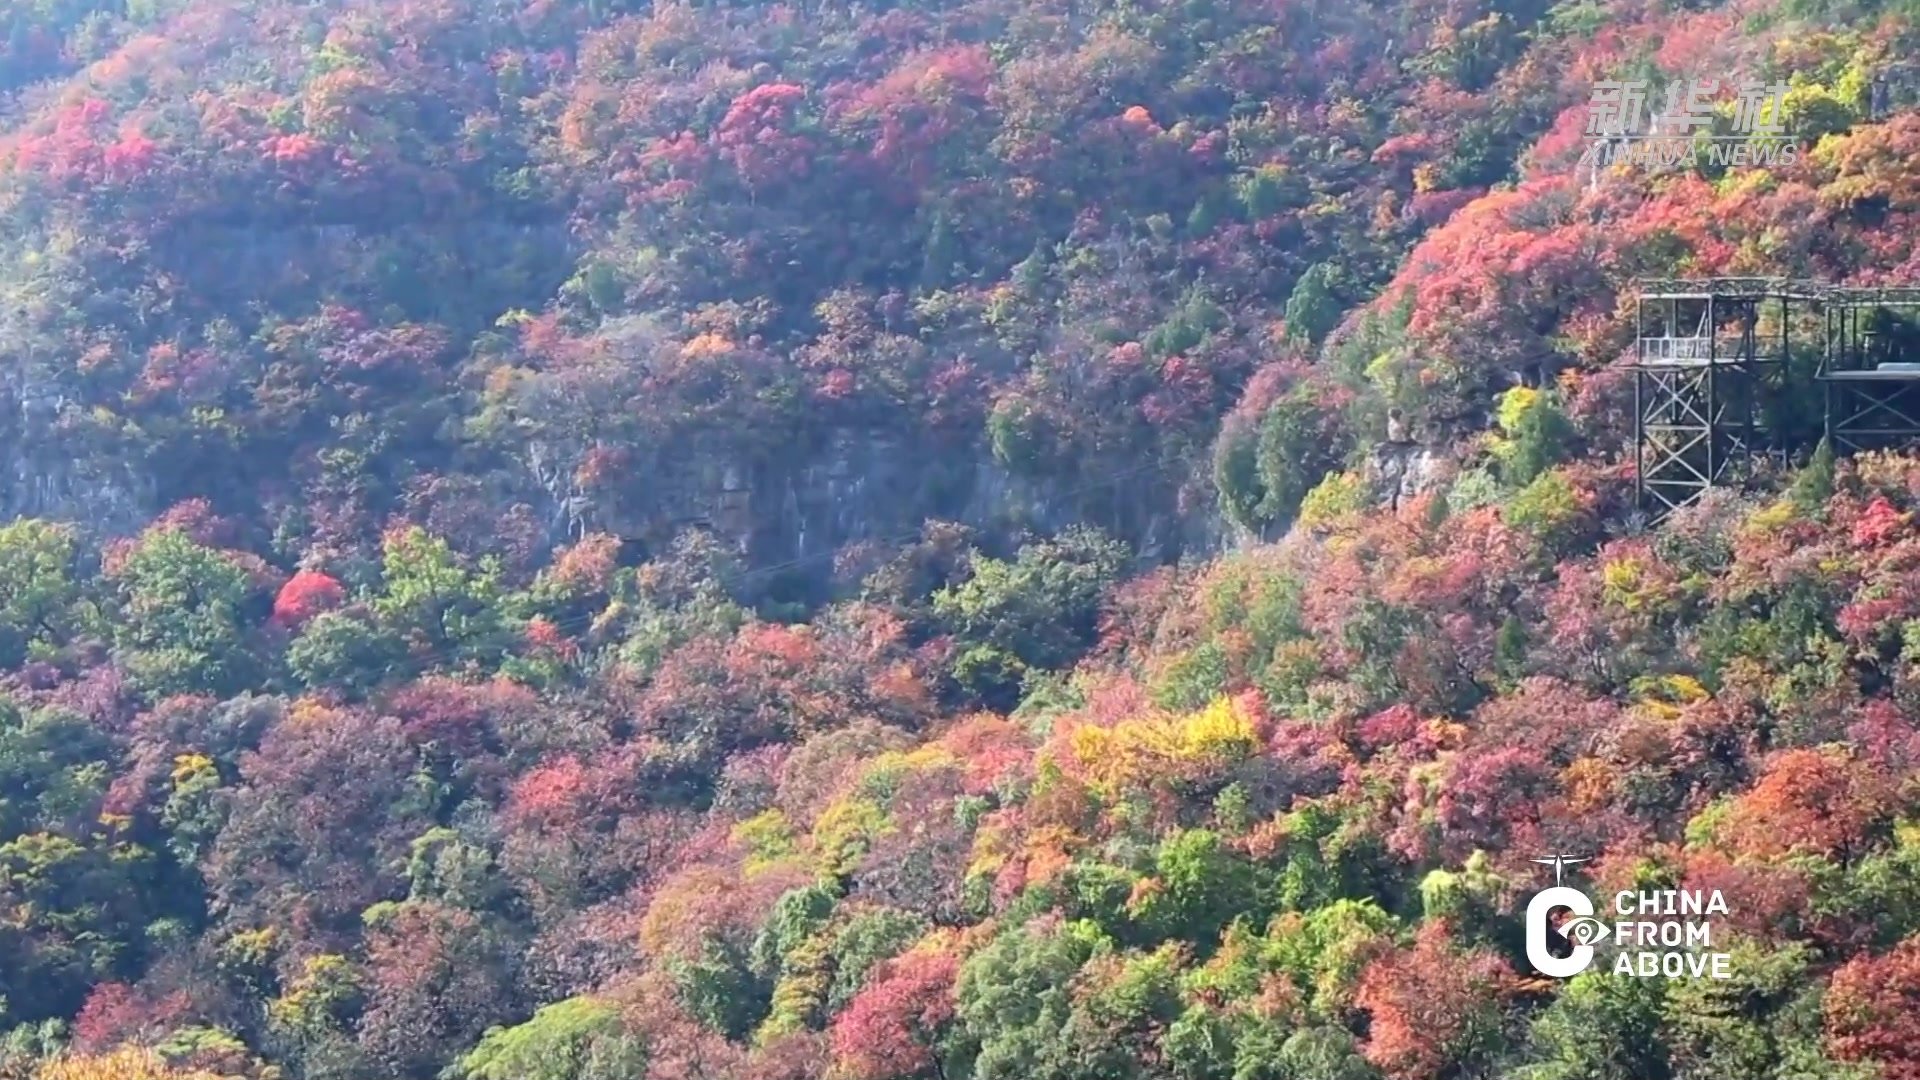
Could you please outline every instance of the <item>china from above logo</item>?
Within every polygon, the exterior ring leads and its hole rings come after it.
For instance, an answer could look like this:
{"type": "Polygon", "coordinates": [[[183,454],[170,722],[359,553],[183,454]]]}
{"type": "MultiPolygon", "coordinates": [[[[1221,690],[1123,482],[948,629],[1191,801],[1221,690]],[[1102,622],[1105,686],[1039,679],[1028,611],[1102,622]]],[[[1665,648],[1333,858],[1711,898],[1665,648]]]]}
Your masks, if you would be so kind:
{"type": "Polygon", "coordinates": [[[1714,950],[1713,924],[1705,917],[1729,913],[1720,890],[1622,890],[1613,895],[1614,922],[1598,919],[1596,905],[1586,893],[1563,883],[1565,867],[1585,862],[1589,858],[1557,855],[1531,861],[1554,867],[1556,884],[1535,894],[1525,910],[1525,944],[1528,960],[1539,973],[1556,978],[1571,978],[1589,969],[1604,942],[1613,941],[1612,974],[1634,977],[1731,978],[1731,954],[1714,950]],[[1571,948],[1567,956],[1556,956],[1548,947],[1552,913],[1563,910],[1574,916],[1557,927],[1571,948]]]}

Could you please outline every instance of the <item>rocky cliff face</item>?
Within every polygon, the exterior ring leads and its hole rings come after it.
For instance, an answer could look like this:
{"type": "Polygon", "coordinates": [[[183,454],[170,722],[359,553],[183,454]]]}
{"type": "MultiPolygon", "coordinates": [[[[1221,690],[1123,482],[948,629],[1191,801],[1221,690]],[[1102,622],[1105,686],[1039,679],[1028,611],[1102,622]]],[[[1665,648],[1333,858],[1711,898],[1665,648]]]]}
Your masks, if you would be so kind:
{"type": "Polygon", "coordinates": [[[0,522],[19,517],[45,517],[76,521],[108,535],[134,530],[156,510],[156,486],[144,462],[89,453],[83,435],[87,414],[62,385],[34,375],[26,366],[0,365],[0,522]]]}
{"type": "MultiPolygon", "coordinates": [[[[1227,536],[1199,463],[1146,463],[1114,473],[1060,468],[1036,479],[1009,471],[978,441],[878,427],[831,429],[784,453],[749,452],[727,432],[708,432],[677,444],[627,451],[612,481],[585,485],[580,477],[588,446],[527,442],[506,469],[519,475],[489,477],[484,487],[501,492],[503,514],[514,501],[531,505],[556,544],[591,531],[615,532],[659,551],[685,528],[709,528],[737,547],[753,567],[788,568],[810,578],[830,572],[834,554],[859,541],[902,542],[915,536],[928,518],[962,522],[1009,542],[1027,532],[1050,534],[1077,523],[1098,526],[1131,543],[1149,563],[1220,550],[1227,536]]],[[[175,481],[179,463],[158,460],[113,426],[98,424],[81,391],[17,354],[0,364],[0,520],[29,516],[75,521],[101,536],[136,532],[183,489],[248,490],[209,476],[184,485],[175,481]]]]}
{"type": "Polygon", "coordinates": [[[784,457],[755,459],[721,443],[665,449],[642,463],[629,462],[615,484],[584,490],[556,447],[533,444],[523,458],[526,474],[557,533],[609,532],[661,547],[683,528],[708,528],[732,543],[754,566],[792,568],[809,576],[829,568],[835,553],[858,541],[905,542],[929,519],[958,521],[1009,540],[1025,531],[1048,534],[1079,523],[1100,527],[1132,543],[1145,560],[1159,562],[1220,549],[1227,535],[1212,499],[1182,476],[1145,466],[1113,476],[1035,480],[1013,474],[977,444],[954,444],[895,430],[841,428],[784,457]]]}
{"type": "MultiPolygon", "coordinates": [[[[613,532],[659,551],[686,528],[708,528],[729,542],[754,566],[816,578],[830,572],[835,553],[858,541],[905,542],[930,518],[962,522],[1009,541],[1024,532],[1051,533],[1078,523],[1098,526],[1129,542],[1149,564],[1218,552],[1236,542],[1197,466],[1143,467],[1113,475],[1035,479],[1013,474],[977,443],[948,443],[898,430],[841,428],[778,458],[745,455],[724,434],[657,450],[627,462],[614,482],[589,488],[578,481],[581,448],[529,442],[518,458],[519,479],[506,485],[543,517],[555,544],[594,531],[613,532]]],[[[157,478],[166,463],[102,452],[95,439],[84,438],[86,411],[62,386],[19,365],[0,367],[0,520],[30,515],[76,521],[105,536],[132,532],[163,509],[157,478]]],[[[1430,489],[1444,477],[1445,457],[1413,441],[1383,441],[1369,453],[1362,471],[1379,504],[1392,505],[1430,489]]]]}
{"type": "Polygon", "coordinates": [[[1375,446],[1367,458],[1363,476],[1376,501],[1383,506],[1396,506],[1401,502],[1431,489],[1443,479],[1445,459],[1435,451],[1411,440],[1384,441],[1375,446]]]}

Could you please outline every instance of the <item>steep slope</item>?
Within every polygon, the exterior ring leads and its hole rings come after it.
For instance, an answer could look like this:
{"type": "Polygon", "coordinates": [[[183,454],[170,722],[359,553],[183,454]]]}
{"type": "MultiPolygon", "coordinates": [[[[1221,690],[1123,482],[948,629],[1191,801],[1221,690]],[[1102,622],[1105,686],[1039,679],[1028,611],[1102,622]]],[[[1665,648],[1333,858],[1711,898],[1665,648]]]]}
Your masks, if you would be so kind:
{"type": "Polygon", "coordinates": [[[1842,1080],[1920,1076],[1911,1033],[1920,960],[1914,675],[1920,467],[1909,457],[1813,458],[1788,486],[1717,496],[1650,530],[1631,513],[1619,371],[1636,274],[1790,273],[1861,282],[1913,278],[1919,120],[1897,79],[1917,13],[1879,5],[997,4],[858,7],[273,2],[17,11],[0,198],[7,320],[0,355],[0,1075],[82,1078],[989,1080],[1664,1080],[1708,1076],[1842,1080]],[[1720,888],[1730,981],[1533,976],[1521,916],[1550,850],[1593,855],[1572,877],[1593,891],[1720,888]],[[1787,167],[1581,166],[1588,89],[1606,77],[1786,81],[1787,167]],[[1391,461],[1373,449],[1393,410],[1426,451],[1391,461]],[[1417,473],[1382,507],[1382,462],[1417,473]],[[1156,569],[1227,539],[1279,538],[1156,569]]]}
{"type": "Polygon", "coordinates": [[[7,149],[12,435],[11,511],[73,513],[83,496],[104,502],[122,532],[173,501],[204,496],[304,542],[354,544],[443,475],[525,504],[543,539],[595,527],[659,545],[693,521],[745,539],[758,562],[828,555],[845,541],[911,532],[928,515],[995,524],[1097,522],[1170,553],[1212,541],[1204,455],[1217,419],[1283,335],[1313,341],[1384,279],[1411,238],[1508,172],[1519,149],[1568,102],[1549,71],[1563,48],[1551,34],[1530,46],[1538,7],[1227,4],[1081,10],[984,3],[894,10],[550,7],[454,3],[191,5],[38,100],[7,149]],[[147,455],[188,469],[131,466],[147,455]]]}

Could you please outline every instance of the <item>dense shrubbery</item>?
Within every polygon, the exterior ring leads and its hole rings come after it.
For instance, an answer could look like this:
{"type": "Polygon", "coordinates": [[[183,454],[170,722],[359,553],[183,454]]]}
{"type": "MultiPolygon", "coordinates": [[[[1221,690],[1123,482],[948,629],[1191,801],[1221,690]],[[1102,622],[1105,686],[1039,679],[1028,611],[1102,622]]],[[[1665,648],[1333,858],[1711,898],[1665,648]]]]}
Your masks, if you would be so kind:
{"type": "Polygon", "coordinates": [[[1636,273],[1789,273],[1876,280],[1915,276],[1917,114],[1870,115],[1873,76],[1913,47],[1912,11],[1866,6],[1427,3],[955,4],[871,8],[275,2],[26,6],[5,17],[0,442],[22,464],[2,484],[0,595],[0,1075],[85,1078],[980,1080],[1866,1079],[1912,1076],[1920,902],[1918,465],[1822,451],[1782,490],[1712,498],[1649,531],[1626,515],[1619,287],[1636,273]],[[1732,983],[1528,978],[1517,913],[1548,850],[1592,852],[1591,885],[1723,888],[1732,904],[1732,983]],[[1775,172],[1585,171],[1576,165],[1585,87],[1607,74],[1792,80],[1786,115],[1804,159],[1775,172]],[[1419,492],[1381,496],[1393,436],[1445,453],[1419,492]],[[1208,562],[1170,563],[1216,508],[1250,543],[1208,562]],[[835,535],[801,544],[825,491],[835,535]]]}
{"type": "MultiPolygon", "coordinates": [[[[51,627],[86,614],[129,627],[126,650],[57,632],[12,679],[0,721],[0,887],[24,916],[3,939],[13,1044],[64,1020],[68,1070],[109,1069],[113,1045],[151,1046],[159,1072],[250,1070],[249,1054],[310,1075],[821,1075],[1434,1077],[1482,1069],[1536,1076],[1687,1075],[1737,1059],[1744,1075],[1855,1076],[1850,1061],[1904,1069],[1900,970],[1920,889],[1909,778],[1918,755],[1902,582],[1915,545],[1920,475],[1910,460],[1878,456],[1813,468],[1792,497],[1703,503],[1648,537],[1607,540],[1592,527],[1621,481],[1565,465],[1441,513],[1429,495],[1393,513],[1341,513],[1275,546],[1112,586],[1112,546],[1088,534],[1029,548],[1009,562],[971,551],[910,621],[856,600],[795,626],[713,616],[714,597],[672,592],[688,563],[619,568],[601,537],[570,548],[533,584],[475,600],[474,581],[417,535],[395,534],[379,578],[350,591],[314,570],[223,622],[196,603],[154,623],[127,582],[194,581],[245,560],[214,546],[219,522],[162,523],[45,609],[51,627]],[[1522,978],[1516,904],[1536,887],[1535,851],[1592,850],[1596,887],[1651,881],[1727,890],[1739,973],[1735,985],[1633,983],[1590,974],[1551,995],[1522,978]],[[195,656],[210,626],[235,635],[267,695],[183,696],[111,657],[195,656]],[[276,660],[344,613],[394,641],[394,660],[341,658],[321,696],[294,697],[276,660]],[[1035,682],[1015,719],[965,711],[978,650],[1072,679],[1035,682]],[[511,628],[509,680],[449,631],[454,615],[511,628]],[[582,592],[603,596],[604,611],[564,625],[530,611],[582,592]],[[338,606],[289,639],[286,612],[311,595],[338,606]],[[650,621],[628,616],[637,589],[654,595],[650,621]],[[647,639],[668,642],[652,661],[622,660],[647,639]],[[945,694],[961,711],[927,729],[945,694]]],[[[16,526],[0,554],[15,559],[50,534],[16,526]]]]}

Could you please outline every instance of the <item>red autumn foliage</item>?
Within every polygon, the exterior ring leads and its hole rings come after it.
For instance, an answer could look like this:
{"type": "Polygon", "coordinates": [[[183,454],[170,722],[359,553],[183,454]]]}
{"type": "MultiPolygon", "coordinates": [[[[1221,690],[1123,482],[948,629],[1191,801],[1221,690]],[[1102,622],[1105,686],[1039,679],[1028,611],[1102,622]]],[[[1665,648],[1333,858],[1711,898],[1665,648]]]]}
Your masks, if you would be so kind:
{"type": "Polygon", "coordinates": [[[794,130],[796,115],[807,91],[801,86],[785,83],[772,83],[756,87],[735,99],[714,131],[713,142],[730,160],[750,188],[762,188],[780,179],[796,178],[809,172],[812,140],[794,130]]]}
{"type": "Polygon", "coordinates": [[[176,991],[157,999],[144,989],[117,982],[106,982],[96,986],[73,1021],[73,1045],[84,1052],[95,1053],[109,1049],[123,1042],[138,1042],[164,1033],[182,1020],[190,1008],[190,1000],[184,992],[176,991]]]}
{"type": "Polygon", "coordinates": [[[303,570],[298,572],[284,584],[275,599],[272,618],[277,624],[297,630],[316,615],[339,607],[346,599],[345,589],[337,579],[320,571],[303,570]]]}
{"type": "Polygon", "coordinates": [[[943,1028],[955,1014],[953,991],[960,960],[947,952],[916,951],[886,962],[871,976],[868,984],[837,1017],[830,1032],[834,1059],[851,1080],[894,1080],[925,1075],[934,1063],[933,1045],[943,1028]]]}
{"type": "Polygon", "coordinates": [[[1834,752],[1811,749],[1784,750],[1768,762],[1752,789],[1740,796],[1716,834],[1722,846],[1735,854],[1765,859],[1800,853],[1832,856],[1843,860],[1870,841],[1872,829],[1885,821],[1889,792],[1885,779],[1866,766],[1834,752]]]}
{"type": "MultiPolygon", "coordinates": [[[[500,602],[469,644],[413,655],[373,688],[353,680],[289,702],[271,673],[238,696],[151,694],[183,649],[141,647],[92,583],[0,596],[0,653],[33,657],[0,677],[0,884],[9,1022],[72,1015],[81,1052],[188,1022],[230,1023],[271,1057],[287,1048],[252,1022],[308,956],[345,955],[363,1001],[286,1068],[436,1076],[494,1022],[579,993],[618,1001],[652,1080],[931,1076],[962,959],[1016,910],[1179,898],[1140,871],[1172,830],[1205,827],[1294,886],[1366,881],[1389,909],[1414,912],[1421,875],[1485,848],[1512,892],[1539,851],[1592,851],[1591,880],[1627,888],[1653,869],[1734,897],[1731,930],[1820,948],[1832,1054],[1911,1080],[1912,950],[1860,956],[1890,922],[1831,872],[1884,866],[1920,749],[1903,627],[1920,613],[1919,471],[1857,458],[1826,507],[1738,508],[1610,542],[1621,471],[1583,461],[1518,494],[1475,436],[1510,379],[1557,371],[1582,454],[1604,463],[1630,428],[1623,289],[1634,276],[1723,271],[1895,282],[1919,276],[1920,118],[1871,116],[1816,90],[1913,51],[1908,17],[1883,5],[1800,5],[1790,22],[1645,2],[1539,5],[1209,2],[1185,13],[881,4],[884,10],[532,1],[500,14],[468,0],[185,6],[145,28],[96,12],[69,42],[45,28],[54,0],[0,16],[4,212],[18,227],[17,342],[62,400],[42,448],[158,463],[156,492],[209,494],[160,519],[269,577],[257,551],[297,538],[381,595],[364,558],[381,522],[416,521],[469,556],[499,555],[500,602]],[[1094,659],[1035,674],[1029,711],[971,716],[955,663],[982,655],[926,599],[983,567],[956,530],[897,557],[880,538],[923,519],[922,487],[984,519],[982,551],[1010,539],[1002,501],[1031,506],[1036,525],[1099,520],[1166,562],[1214,543],[1205,456],[1219,428],[1238,441],[1218,473],[1274,465],[1273,434],[1354,462],[1389,404],[1413,413],[1444,474],[1414,501],[1110,593],[1094,659]],[[1778,72],[1840,130],[1777,172],[1576,168],[1586,84],[1641,64],[1778,72]],[[965,942],[883,963],[838,1015],[822,1015],[817,948],[761,963],[779,899],[820,882],[823,847],[843,844],[826,932],[900,914],[962,927],[965,942]],[[746,574],[620,567],[622,551],[663,551],[716,471],[748,461],[746,574]],[[810,570],[823,517],[877,551],[845,584],[871,598],[795,623],[739,615],[760,601],[767,561],[810,570]],[[718,1034],[685,983],[744,956],[782,1009],[810,996],[806,1030],[747,1042],[718,1034]],[[1171,761],[1140,799],[1117,803],[1065,743],[1086,726],[1127,726],[1171,761]],[[1310,265],[1335,267],[1315,316],[1379,295],[1316,349],[1269,341],[1310,265]],[[1252,742],[1202,755],[1217,726],[1140,724],[1220,695],[1258,702],[1252,742]],[[1526,527],[1559,482],[1585,509],[1571,538],[1526,527]],[[203,260],[179,243],[229,224],[246,240],[203,260]],[[96,58],[80,79],[15,95],[19,80],[96,58]],[[424,851],[467,899],[425,900],[424,851]],[[154,910],[89,926],[89,912],[154,893],[154,910]],[[559,530],[593,533],[534,573],[559,530]],[[1689,820],[1720,824],[1703,845],[1679,844],[1689,820]],[[165,925],[204,929],[188,948],[164,944],[165,925]],[[914,484],[928,460],[963,483],[914,484]],[[264,510],[223,524],[212,505],[264,510]]],[[[1328,1011],[1393,1078],[1468,1078],[1505,1065],[1482,1051],[1538,1016],[1492,956],[1430,922],[1410,949],[1357,956],[1360,1012],[1328,1011]]],[[[1171,950],[1181,998],[1241,1025],[1274,1022],[1314,990],[1277,975],[1249,994],[1189,973],[1238,945],[1171,950]]],[[[1072,1040],[1103,1038],[1140,941],[1124,933],[1064,994],[1072,1040]]],[[[277,590],[273,621],[291,629],[347,601],[339,581],[305,572],[277,590]]],[[[250,597],[238,628],[268,674],[284,667],[250,597]]],[[[1159,1017],[1119,1046],[1160,1071],[1159,1017]]],[[[1271,889],[1230,898],[1257,936],[1271,889]]]]}
{"type": "Polygon", "coordinates": [[[216,513],[205,498],[192,498],[174,505],[150,524],[147,530],[155,532],[173,530],[182,531],[196,543],[206,547],[225,548],[234,546],[237,540],[237,526],[235,522],[216,513]]]}
{"type": "Polygon", "coordinates": [[[510,827],[555,823],[579,813],[579,800],[586,790],[589,781],[585,767],[577,758],[568,757],[535,768],[518,779],[509,792],[502,816],[510,827]]]}
{"type": "Polygon", "coordinates": [[[203,867],[211,894],[239,918],[301,926],[321,938],[354,924],[369,905],[393,895],[413,840],[430,827],[418,801],[409,802],[416,757],[398,720],[361,709],[332,709],[304,702],[288,720],[268,730],[256,751],[241,755],[240,770],[244,784],[233,795],[228,819],[203,867]]]}
{"type": "Polygon", "coordinates": [[[496,940],[473,912],[410,900],[389,912],[369,930],[366,963],[368,1001],[355,1031],[361,1046],[375,1060],[395,1074],[413,1073],[470,1045],[480,1033],[505,1014],[505,968],[496,940]]]}
{"type": "Polygon", "coordinates": [[[977,114],[986,108],[994,69],[988,50],[976,44],[915,53],[877,82],[840,95],[828,112],[835,125],[849,137],[867,146],[872,163],[887,172],[900,201],[910,201],[926,188],[946,162],[960,164],[977,138],[977,114]]]}
{"type": "Polygon", "coordinates": [[[526,644],[535,655],[554,657],[564,661],[571,660],[578,652],[577,645],[552,621],[537,615],[529,621],[524,633],[526,644]]]}
{"type": "Polygon", "coordinates": [[[682,1004],[666,972],[650,972],[622,990],[624,1023],[647,1047],[646,1069],[649,1080],[717,1080],[748,1075],[748,1052],[691,1015],[682,1004]]]}
{"type": "Polygon", "coordinates": [[[1852,538],[1855,545],[1862,547],[1872,547],[1885,543],[1908,524],[1909,516],[1901,513],[1883,496],[1875,496],[1853,525],[1852,538]]]}
{"type": "Polygon", "coordinates": [[[1497,850],[1530,846],[1514,840],[1531,834],[1546,803],[1558,794],[1558,775],[1536,747],[1507,746],[1460,752],[1447,763],[1437,806],[1443,858],[1450,864],[1463,860],[1475,850],[1497,850]]]}
{"type": "Polygon", "coordinates": [[[1476,1051],[1490,1048],[1504,1009],[1503,1000],[1515,980],[1503,962],[1489,952],[1463,950],[1453,943],[1444,920],[1424,922],[1411,950],[1395,950],[1370,962],[1361,975],[1354,1004],[1371,1015],[1370,1034],[1362,1049],[1366,1058],[1393,1080],[1419,1080],[1444,1074],[1450,1063],[1472,1058],[1476,1051]]]}
{"type": "Polygon", "coordinates": [[[1838,1060],[1873,1064],[1882,1080],[1920,1080],[1920,939],[1908,938],[1884,956],[1858,956],[1836,970],[1824,999],[1826,1045],[1838,1060]]]}
{"type": "Polygon", "coordinates": [[[1802,925],[1812,897],[1812,886],[1804,874],[1789,863],[1762,863],[1746,860],[1736,862],[1717,851],[1692,852],[1684,859],[1683,888],[1707,893],[1718,889],[1725,898],[1740,898],[1725,920],[1729,929],[1763,940],[1783,940],[1796,934],[1802,925]]]}
{"type": "Polygon", "coordinates": [[[620,539],[607,533],[588,534],[575,544],[562,549],[555,554],[549,573],[554,581],[570,590],[588,593],[605,591],[611,583],[613,574],[618,568],[620,539]]]}

